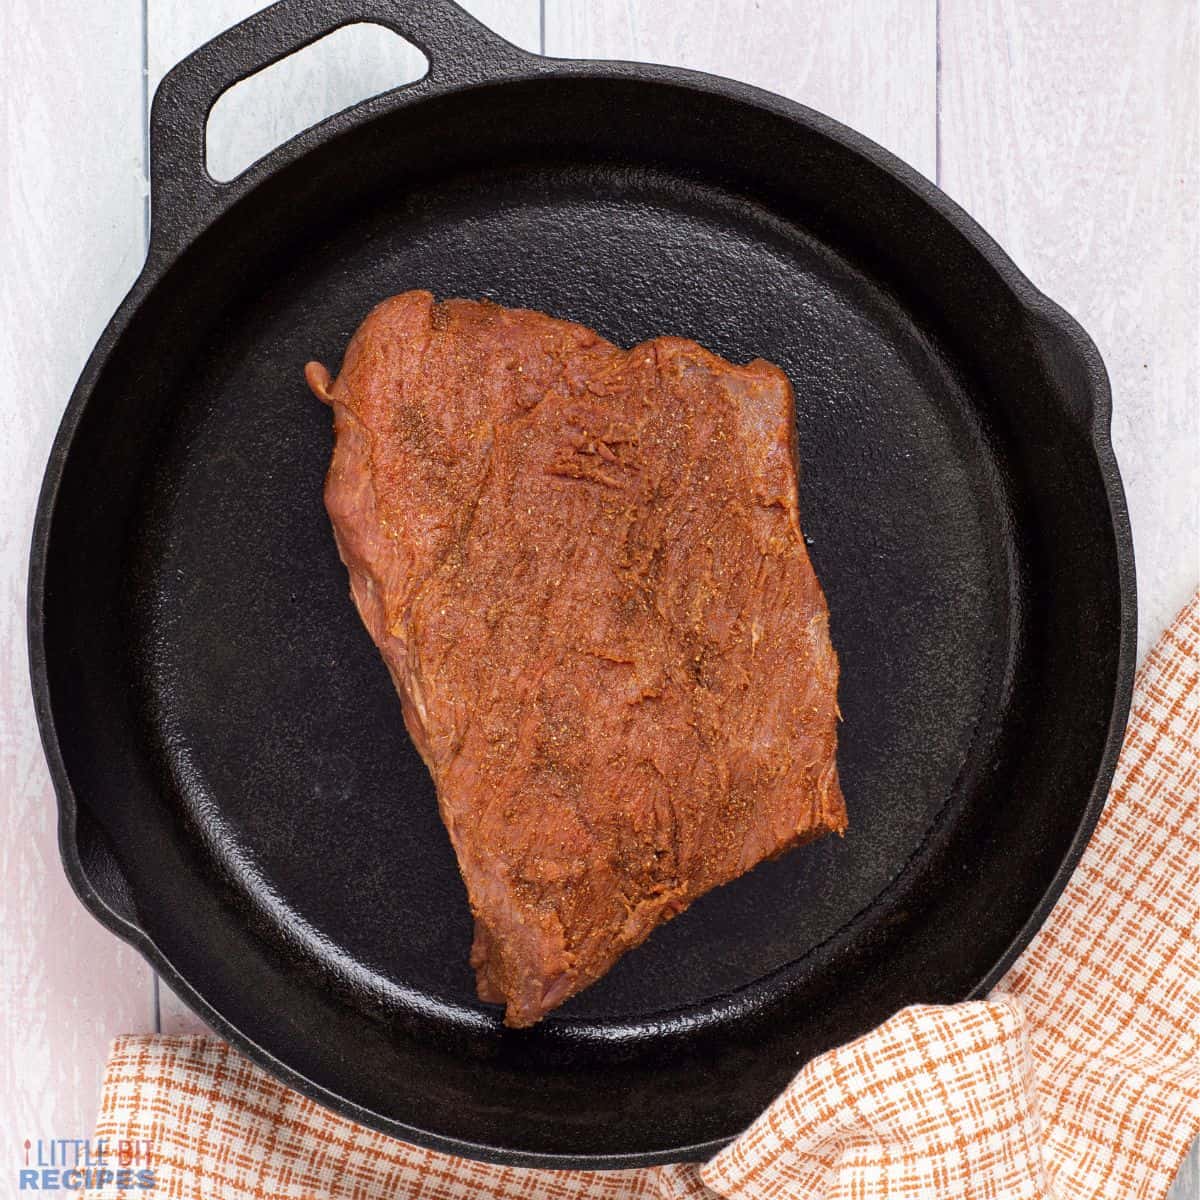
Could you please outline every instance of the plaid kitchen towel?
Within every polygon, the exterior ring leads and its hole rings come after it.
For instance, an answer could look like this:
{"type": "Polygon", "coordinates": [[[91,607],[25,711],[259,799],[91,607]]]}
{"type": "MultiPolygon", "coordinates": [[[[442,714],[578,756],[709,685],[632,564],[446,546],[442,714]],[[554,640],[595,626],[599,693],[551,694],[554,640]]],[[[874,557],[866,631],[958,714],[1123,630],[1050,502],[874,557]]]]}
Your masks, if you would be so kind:
{"type": "MultiPolygon", "coordinates": [[[[107,1069],[97,1136],[154,1175],[155,1195],[196,1200],[384,1200],[856,1200],[971,1197],[1010,1200],[1163,1197],[1200,1123],[1200,988],[1197,926],[1200,877],[1200,601],[1197,596],[1165,634],[1139,673],[1130,725],[1109,803],[1074,876],[1046,924],[988,1001],[906,1008],[870,1034],[813,1060],[749,1130],[709,1162],[612,1173],[555,1172],[493,1167],[420,1149],[357,1126],[289,1090],[215,1038],[134,1036],[117,1040],[107,1069]]],[[[148,1195],[142,1188],[110,1189],[90,1195],[148,1195]]]]}

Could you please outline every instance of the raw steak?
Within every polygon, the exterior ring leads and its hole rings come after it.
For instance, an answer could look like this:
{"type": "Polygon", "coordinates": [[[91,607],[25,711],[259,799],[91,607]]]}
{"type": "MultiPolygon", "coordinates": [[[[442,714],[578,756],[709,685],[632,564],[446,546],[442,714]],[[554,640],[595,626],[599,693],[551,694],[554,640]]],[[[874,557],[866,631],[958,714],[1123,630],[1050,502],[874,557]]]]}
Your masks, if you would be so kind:
{"type": "Polygon", "coordinates": [[[701,894],[802,842],[847,825],[835,764],[838,666],[829,638],[827,609],[799,528],[792,392],[785,374],[763,360],[736,367],[688,340],[662,336],[624,352],[584,327],[540,314],[412,291],[382,302],[355,333],[336,383],[317,362],[305,369],[312,391],[333,406],[336,444],[324,494],[355,605],[392,673],[408,731],[432,774],[477,924],[471,958],[481,999],[505,1003],[507,1025],[525,1027],[604,974],[621,955],[701,894]]]}

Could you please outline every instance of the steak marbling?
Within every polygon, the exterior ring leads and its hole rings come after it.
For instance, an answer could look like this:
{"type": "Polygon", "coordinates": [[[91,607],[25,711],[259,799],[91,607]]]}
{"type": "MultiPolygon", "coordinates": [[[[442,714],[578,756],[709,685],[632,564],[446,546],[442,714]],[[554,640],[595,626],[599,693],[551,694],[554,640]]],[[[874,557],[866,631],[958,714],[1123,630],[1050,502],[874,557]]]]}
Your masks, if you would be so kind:
{"type": "Polygon", "coordinates": [[[312,390],[333,407],[336,441],[324,496],[356,606],[393,676],[408,731],[432,774],[476,922],[471,958],[481,999],[505,1003],[507,1024],[525,1027],[601,976],[624,953],[701,894],[802,842],[847,825],[835,764],[838,666],[828,634],[827,607],[800,533],[792,390],[782,370],[762,361],[734,366],[690,341],[662,336],[625,352],[582,326],[536,313],[414,291],[386,300],[369,315],[350,342],[337,381],[317,362],[305,369],[312,390]]]}

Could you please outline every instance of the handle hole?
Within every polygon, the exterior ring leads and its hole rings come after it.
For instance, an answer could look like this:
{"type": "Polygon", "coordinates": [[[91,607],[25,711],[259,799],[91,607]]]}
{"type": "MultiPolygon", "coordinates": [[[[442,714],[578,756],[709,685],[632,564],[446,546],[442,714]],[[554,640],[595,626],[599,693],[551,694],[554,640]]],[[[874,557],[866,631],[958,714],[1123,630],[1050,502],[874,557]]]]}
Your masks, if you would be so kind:
{"type": "Polygon", "coordinates": [[[209,174],[222,183],[233,179],[278,145],[329,116],[386,91],[421,79],[428,71],[429,61],[415,46],[391,30],[373,23],[361,22],[339,28],[306,47],[238,82],[220,96],[209,114],[206,130],[206,157],[209,174]]]}

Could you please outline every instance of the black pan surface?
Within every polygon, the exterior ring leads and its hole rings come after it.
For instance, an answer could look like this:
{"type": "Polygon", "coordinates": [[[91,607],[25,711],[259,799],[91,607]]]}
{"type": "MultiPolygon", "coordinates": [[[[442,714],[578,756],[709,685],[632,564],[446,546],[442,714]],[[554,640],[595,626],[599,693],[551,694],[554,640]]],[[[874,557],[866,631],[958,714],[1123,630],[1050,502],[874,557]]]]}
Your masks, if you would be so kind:
{"type": "Polygon", "coordinates": [[[506,45],[449,3],[284,0],[198,51],[165,79],[152,110],[153,237],[146,269],[97,347],[74,394],[48,469],[34,539],[29,622],[36,700],[59,798],[64,863],[85,904],[142,952],[221,1033],[289,1083],[333,1108],[401,1138],[498,1162],[611,1167],[706,1156],[742,1129],[808,1059],[915,1001],[951,1002],[985,993],[1036,930],[1067,878],[1104,801],[1128,707],[1135,624],[1132,546],[1109,435],[1109,387],[1094,347],[949,200],[878,147],[812,111],[732,82],[660,67],[544,60],[506,45]],[[760,356],[781,364],[796,385],[802,516],[842,664],[840,765],[851,829],[774,861],[700,901],[533,1031],[511,1032],[474,996],[467,901],[426,772],[406,737],[388,675],[353,610],[320,495],[331,446],[330,417],[303,386],[306,359],[336,364],[351,332],[379,298],[413,287],[536,308],[588,324],[624,346],[666,332],[692,337],[736,362],[760,356]],[[229,84],[342,24],[364,18],[391,26],[427,51],[431,75],[307,131],[225,186],[203,170],[204,116],[229,84]]]}

